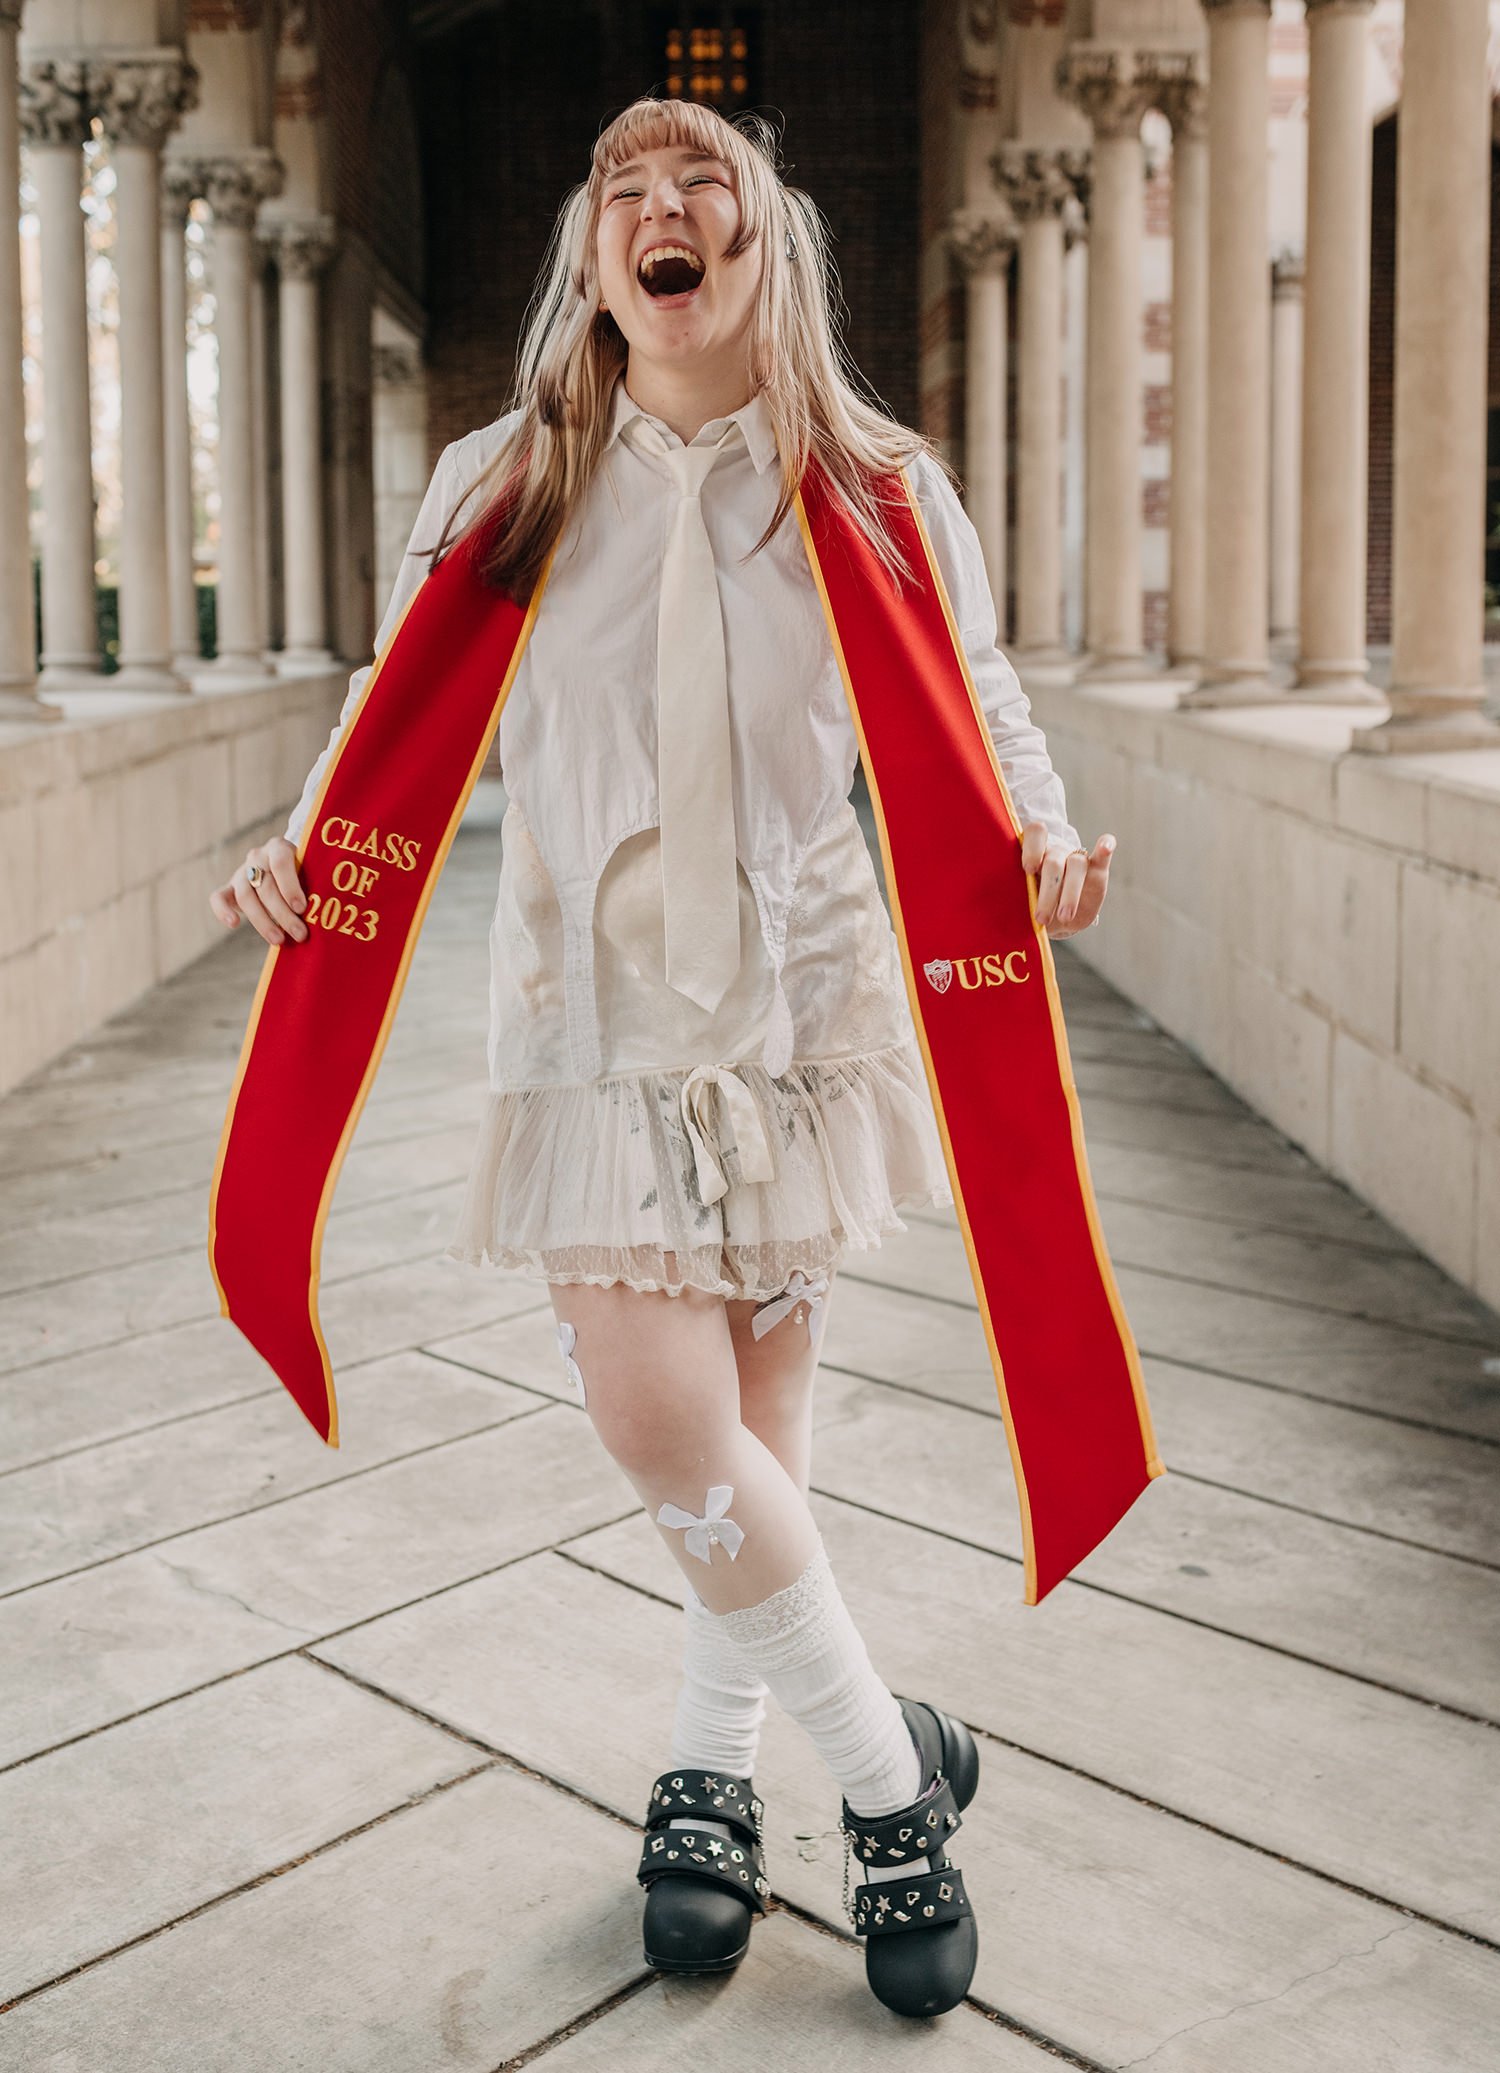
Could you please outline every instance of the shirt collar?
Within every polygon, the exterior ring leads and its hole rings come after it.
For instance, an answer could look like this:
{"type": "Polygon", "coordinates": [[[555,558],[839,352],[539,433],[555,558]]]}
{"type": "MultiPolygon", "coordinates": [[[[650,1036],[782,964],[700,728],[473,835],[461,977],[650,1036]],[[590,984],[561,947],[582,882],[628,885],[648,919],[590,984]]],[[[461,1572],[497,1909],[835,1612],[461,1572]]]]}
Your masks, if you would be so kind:
{"type": "MultiPolygon", "coordinates": [[[[758,474],[777,461],[779,451],[769,407],[762,391],[757,391],[746,405],[727,415],[739,423],[749,452],[758,474]]],[[[645,413],[629,394],[622,372],[617,378],[612,400],[610,428],[605,443],[606,451],[617,441],[623,423],[636,416],[646,415],[664,432],[668,429],[661,420],[645,413]]],[[[721,425],[727,420],[715,419],[710,424],[721,425]]]]}

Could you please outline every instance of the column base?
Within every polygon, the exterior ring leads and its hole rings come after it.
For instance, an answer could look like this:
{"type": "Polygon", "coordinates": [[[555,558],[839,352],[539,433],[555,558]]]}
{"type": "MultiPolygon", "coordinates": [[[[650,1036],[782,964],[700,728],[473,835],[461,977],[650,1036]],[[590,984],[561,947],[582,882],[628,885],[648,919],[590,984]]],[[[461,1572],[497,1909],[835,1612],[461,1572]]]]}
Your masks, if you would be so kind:
{"type": "Polygon", "coordinates": [[[0,723],[48,724],[63,719],[63,714],[58,706],[44,702],[39,696],[34,686],[15,684],[8,685],[0,684],[0,723]]]}
{"type": "Polygon", "coordinates": [[[297,647],[278,651],[274,656],[274,668],[279,675],[291,675],[326,672],[335,666],[336,658],[327,647],[311,648],[297,647]]]}
{"type": "Polygon", "coordinates": [[[1172,657],[1160,674],[1166,681],[1179,681],[1195,685],[1202,679],[1204,666],[1200,657],[1172,657]]]}
{"type": "Polygon", "coordinates": [[[1366,665],[1361,660],[1334,664],[1298,663],[1288,695],[1299,703],[1320,703],[1366,705],[1385,705],[1386,695],[1368,681],[1366,665]]]}
{"type": "Polygon", "coordinates": [[[1500,725],[1471,708],[1435,714],[1393,712],[1387,719],[1356,730],[1349,746],[1366,752],[1393,754],[1441,752],[1451,750],[1500,749],[1500,725]]]}
{"type": "Polygon", "coordinates": [[[174,695],[188,695],[191,688],[187,679],[168,663],[125,663],[110,680],[113,687],[122,691],[145,692],[174,695]]]}
{"type": "Polygon", "coordinates": [[[1178,698],[1178,710],[1207,710],[1280,704],[1285,702],[1285,690],[1271,682],[1266,667],[1249,667],[1231,674],[1215,675],[1214,670],[1234,667],[1206,663],[1197,683],[1186,688],[1178,698]]]}
{"type": "Polygon", "coordinates": [[[1154,674],[1148,665],[1143,651],[1086,653],[1075,673],[1074,682],[1132,681],[1145,679],[1154,674]]]}
{"type": "Polygon", "coordinates": [[[230,692],[242,689],[258,688],[275,680],[275,672],[267,668],[258,654],[246,655],[221,655],[207,661],[201,661],[193,674],[192,689],[200,693],[230,692]]]}
{"type": "Polygon", "coordinates": [[[115,678],[104,673],[93,658],[74,661],[44,661],[37,680],[37,694],[93,692],[109,691],[114,687],[115,678]]]}

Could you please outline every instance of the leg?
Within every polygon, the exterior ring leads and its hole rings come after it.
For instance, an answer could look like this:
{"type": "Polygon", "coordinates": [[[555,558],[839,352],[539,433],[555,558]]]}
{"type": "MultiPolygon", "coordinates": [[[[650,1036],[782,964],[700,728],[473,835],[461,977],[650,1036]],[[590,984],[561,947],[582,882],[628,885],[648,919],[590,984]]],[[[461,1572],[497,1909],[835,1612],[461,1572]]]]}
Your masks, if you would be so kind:
{"type": "Polygon", "coordinates": [[[723,1301],[690,1288],[675,1296],[585,1285],[552,1286],[554,1310],[574,1331],[573,1354],[585,1387],[586,1406],[602,1441],[640,1495],[681,1571],[788,1712],[802,1725],[857,1806],[872,1812],[904,1805],[914,1792],[919,1758],[899,1705],[876,1674],[832,1576],[824,1544],[802,1491],[770,1449],[742,1422],[733,1343],[723,1301]]]}
{"type": "MultiPolygon", "coordinates": [[[[744,1660],[689,1584],[686,1588],[681,1681],[674,1717],[670,1761],[750,1778],[754,1772],[769,1687],[744,1660]]],[[[748,1299],[725,1304],[738,1374],[741,1421],[768,1446],[806,1499],[809,1487],[813,1389],[818,1349],[811,1325],[822,1331],[821,1307],[803,1302],[755,1334],[750,1320],[763,1305],[748,1299]]]]}

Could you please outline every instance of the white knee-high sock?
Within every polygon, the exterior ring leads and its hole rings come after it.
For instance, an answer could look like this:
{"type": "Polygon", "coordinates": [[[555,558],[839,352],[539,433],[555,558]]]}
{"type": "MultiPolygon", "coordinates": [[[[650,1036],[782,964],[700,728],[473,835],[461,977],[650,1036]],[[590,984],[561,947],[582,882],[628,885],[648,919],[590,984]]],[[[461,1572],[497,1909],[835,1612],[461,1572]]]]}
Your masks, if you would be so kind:
{"type": "Polygon", "coordinates": [[[820,1535],[816,1553],[793,1583],[756,1604],[706,1617],[717,1622],[747,1663],[763,1678],[776,1700],[808,1733],[855,1811],[873,1817],[913,1803],[923,1784],[921,1757],[896,1699],[875,1672],[865,1643],[845,1605],[820,1535]]]}
{"type": "Polygon", "coordinates": [[[748,1778],[753,1773],[768,1689],[763,1679],[749,1666],[691,1587],[685,1585],[682,1679],[678,1694],[670,1752],[670,1761],[748,1778]]]}

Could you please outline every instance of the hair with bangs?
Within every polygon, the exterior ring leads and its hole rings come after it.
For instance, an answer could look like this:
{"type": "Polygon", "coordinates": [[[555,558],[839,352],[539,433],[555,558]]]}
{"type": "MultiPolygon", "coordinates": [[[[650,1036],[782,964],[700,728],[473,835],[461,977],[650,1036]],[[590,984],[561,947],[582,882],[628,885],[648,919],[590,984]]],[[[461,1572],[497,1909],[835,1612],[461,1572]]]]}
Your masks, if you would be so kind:
{"type": "Polygon", "coordinates": [[[731,168],[740,209],[740,226],[723,256],[734,259],[760,240],[765,263],[748,336],[751,392],[763,393],[776,434],[782,472],[777,507],[751,554],[764,548],[788,514],[810,456],[815,456],[896,584],[912,571],[884,522],[872,481],[924,452],[937,456],[931,442],[866,399],[841,338],[838,285],[826,225],[813,200],[778,176],[776,132],[754,112],[728,120],[711,106],[644,96],[623,109],[598,135],[587,180],[570,191],[559,213],[523,325],[511,394],[501,414],[520,412],[516,423],[449,519],[432,554],[434,560],[489,519],[504,498],[510,514],[480,556],[484,578],[525,604],[598,468],[608,435],[611,393],[628,360],[628,345],[611,312],[601,311],[596,238],[605,184],[644,150],[679,147],[718,157],[731,168]]]}

